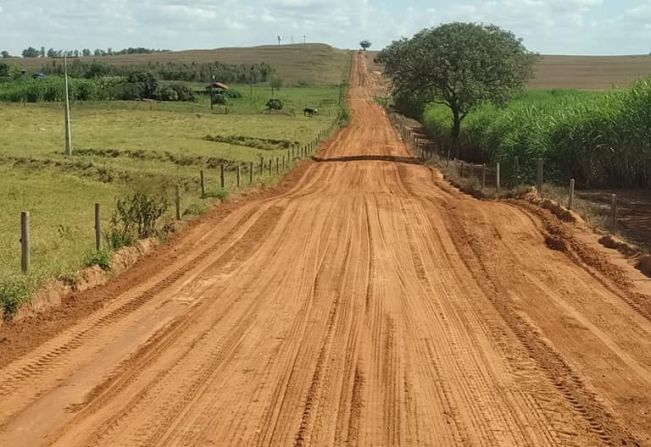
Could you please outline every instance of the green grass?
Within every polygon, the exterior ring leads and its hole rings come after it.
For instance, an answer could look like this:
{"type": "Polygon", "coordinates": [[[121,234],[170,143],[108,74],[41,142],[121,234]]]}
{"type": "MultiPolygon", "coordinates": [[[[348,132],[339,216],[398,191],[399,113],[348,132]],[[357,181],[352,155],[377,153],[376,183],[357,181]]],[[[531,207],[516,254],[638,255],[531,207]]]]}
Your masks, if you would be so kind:
{"type": "MultiPolygon", "coordinates": [[[[279,149],[267,140],[287,140],[303,146],[314,140],[320,131],[329,127],[339,112],[338,87],[282,88],[275,96],[283,99],[287,109],[295,109],[296,113],[262,113],[271,92],[262,87],[254,87],[252,98],[246,96],[233,102],[227,115],[222,108],[211,113],[206,99],[194,104],[127,102],[73,103],[72,110],[73,157],[63,155],[63,109],[59,103],[19,104],[0,104],[0,120],[3,124],[0,140],[0,248],[0,308],[5,306],[10,312],[16,302],[21,302],[46,279],[59,276],[70,277],[95,258],[93,216],[95,202],[102,204],[104,227],[108,225],[116,199],[140,183],[172,185],[182,184],[182,214],[186,220],[204,211],[236,190],[236,165],[242,165],[242,189],[249,186],[249,163],[254,163],[254,186],[269,185],[278,181],[274,158],[288,155],[288,151],[279,149]],[[32,269],[29,275],[20,275],[20,211],[29,211],[31,216],[32,252],[32,269]],[[305,118],[300,111],[306,105],[319,107],[321,113],[313,118],[305,118]],[[204,170],[207,183],[207,197],[200,197],[199,170],[204,170]],[[267,169],[260,176],[259,163],[261,158],[274,161],[271,175],[267,169]],[[219,166],[222,162],[226,167],[226,186],[223,190],[219,183],[219,166]],[[230,142],[207,141],[209,134],[230,142]]],[[[172,204],[172,188],[167,189],[172,204]]]]}

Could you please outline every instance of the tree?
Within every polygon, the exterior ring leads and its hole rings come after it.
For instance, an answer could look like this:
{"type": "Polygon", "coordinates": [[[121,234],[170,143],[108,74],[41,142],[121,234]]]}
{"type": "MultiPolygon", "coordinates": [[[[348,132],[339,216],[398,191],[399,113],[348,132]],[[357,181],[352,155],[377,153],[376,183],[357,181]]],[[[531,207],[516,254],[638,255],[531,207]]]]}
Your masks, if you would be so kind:
{"type": "Polygon", "coordinates": [[[42,46],[40,52],[40,56],[41,58],[45,58],[46,54],[45,48],[46,47],[42,46]]]}
{"type": "Polygon", "coordinates": [[[86,48],[82,50],[82,55],[85,57],[90,57],[91,55],[91,50],[86,48]]]}
{"type": "Polygon", "coordinates": [[[9,76],[10,72],[10,67],[7,63],[1,62],[0,63],[0,78],[9,76]]]}
{"type": "Polygon", "coordinates": [[[360,43],[361,48],[365,51],[372,46],[372,43],[370,41],[366,40],[362,40],[360,43]]]}
{"type": "Polygon", "coordinates": [[[3,50],[0,54],[2,57],[3,58],[10,58],[11,56],[9,52],[5,50],[3,50]]]}
{"type": "Polygon", "coordinates": [[[47,52],[47,57],[52,58],[56,57],[57,55],[57,51],[52,48],[50,48],[47,52]]]}
{"type": "Polygon", "coordinates": [[[533,66],[537,56],[529,51],[515,35],[496,26],[468,23],[451,23],[419,32],[412,38],[395,41],[378,55],[377,61],[385,65],[385,73],[392,79],[394,96],[414,97],[422,101],[443,104],[450,108],[452,116],[452,139],[456,142],[460,133],[462,122],[469,113],[480,104],[487,102],[499,104],[508,100],[533,77],[533,66]]]}
{"type": "Polygon", "coordinates": [[[40,54],[39,50],[30,46],[26,49],[22,51],[22,56],[25,58],[34,58],[39,56],[40,54]]]}
{"type": "Polygon", "coordinates": [[[127,78],[127,82],[137,85],[140,91],[140,98],[156,99],[158,91],[158,82],[151,72],[141,72],[137,71],[130,74],[127,78]]]}

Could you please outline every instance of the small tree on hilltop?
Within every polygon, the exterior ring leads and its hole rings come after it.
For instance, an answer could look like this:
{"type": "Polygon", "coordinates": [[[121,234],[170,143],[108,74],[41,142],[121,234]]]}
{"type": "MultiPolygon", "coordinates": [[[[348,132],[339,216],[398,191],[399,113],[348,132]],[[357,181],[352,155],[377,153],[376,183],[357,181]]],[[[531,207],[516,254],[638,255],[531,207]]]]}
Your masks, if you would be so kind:
{"type": "Polygon", "coordinates": [[[392,79],[394,96],[417,98],[421,101],[443,104],[450,108],[452,116],[452,139],[456,142],[459,136],[463,119],[478,105],[487,102],[500,104],[508,100],[533,77],[533,66],[536,58],[535,54],[529,52],[515,35],[496,26],[468,23],[452,23],[421,31],[412,38],[395,41],[378,56],[377,61],[385,65],[385,73],[392,79]]]}
{"type": "Polygon", "coordinates": [[[37,49],[32,47],[28,47],[28,48],[22,51],[22,56],[25,58],[34,58],[39,57],[40,53],[37,49]]]}
{"type": "Polygon", "coordinates": [[[364,40],[360,42],[360,44],[361,48],[365,51],[372,46],[371,42],[367,40],[364,40]]]}
{"type": "Polygon", "coordinates": [[[9,52],[5,50],[3,50],[0,54],[2,57],[3,58],[10,58],[11,56],[9,52]]]}

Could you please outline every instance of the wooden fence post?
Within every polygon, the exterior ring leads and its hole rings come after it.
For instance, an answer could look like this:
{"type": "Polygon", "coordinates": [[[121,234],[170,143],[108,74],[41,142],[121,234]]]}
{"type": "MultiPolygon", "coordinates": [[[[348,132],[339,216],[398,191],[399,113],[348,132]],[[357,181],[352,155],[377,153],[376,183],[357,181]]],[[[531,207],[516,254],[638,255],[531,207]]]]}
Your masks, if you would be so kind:
{"type": "Polygon", "coordinates": [[[520,157],[516,156],[514,158],[514,171],[516,179],[516,182],[519,183],[519,158],[520,157]]]}
{"type": "Polygon", "coordinates": [[[285,155],[283,155],[282,158],[282,171],[284,172],[286,169],[286,164],[285,155]]]}
{"type": "Polygon", "coordinates": [[[543,190],[543,162],[544,164],[543,158],[538,158],[537,161],[537,188],[540,195],[542,196],[543,190]]]}
{"type": "Polygon", "coordinates": [[[613,230],[616,230],[617,226],[617,195],[615,194],[611,194],[611,223],[612,221],[613,230]]]}
{"type": "Polygon", "coordinates": [[[276,156],[276,174],[279,174],[280,173],[279,158],[280,157],[276,156]]]}
{"type": "Polygon", "coordinates": [[[264,159],[262,156],[260,159],[260,175],[263,175],[264,163],[264,159]]]}
{"type": "Polygon", "coordinates": [[[460,161],[460,177],[463,178],[464,176],[464,162],[462,161],[460,161]]]}
{"type": "Polygon", "coordinates": [[[238,162],[236,173],[236,183],[238,188],[240,187],[241,181],[241,166],[238,162]]]}
{"type": "Polygon", "coordinates": [[[200,172],[200,180],[201,196],[202,198],[205,197],[205,177],[204,172],[202,169],[200,172]]]}
{"type": "Polygon", "coordinates": [[[224,164],[221,164],[220,167],[220,180],[221,188],[224,189],[225,187],[225,175],[224,164]]]}
{"type": "Polygon", "coordinates": [[[20,240],[21,244],[21,271],[26,274],[29,270],[31,261],[30,254],[30,216],[29,212],[21,212],[21,236],[20,240]]]}
{"type": "Polygon", "coordinates": [[[249,184],[253,184],[253,162],[250,162],[249,173],[249,184]]]}
{"type": "Polygon", "coordinates": [[[487,170],[485,162],[482,166],[482,189],[485,189],[486,187],[486,180],[487,170]]]}
{"type": "Polygon", "coordinates": [[[102,232],[101,227],[101,209],[99,203],[95,203],[95,234],[96,250],[99,251],[101,250],[101,236],[102,232]]]}
{"type": "Polygon", "coordinates": [[[499,191],[501,187],[500,168],[500,162],[496,163],[496,190],[499,191]]]}
{"type": "Polygon", "coordinates": [[[569,192],[568,209],[572,210],[574,200],[575,190],[575,179],[571,179],[570,181],[569,192]]]}
{"type": "Polygon", "coordinates": [[[270,176],[272,173],[272,161],[270,158],[268,165],[268,172],[270,176]]]}
{"type": "Polygon", "coordinates": [[[175,203],[176,219],[179,220],[181,219],[181,200],[180,185],[177,184],[176,186],[175,203]]]}

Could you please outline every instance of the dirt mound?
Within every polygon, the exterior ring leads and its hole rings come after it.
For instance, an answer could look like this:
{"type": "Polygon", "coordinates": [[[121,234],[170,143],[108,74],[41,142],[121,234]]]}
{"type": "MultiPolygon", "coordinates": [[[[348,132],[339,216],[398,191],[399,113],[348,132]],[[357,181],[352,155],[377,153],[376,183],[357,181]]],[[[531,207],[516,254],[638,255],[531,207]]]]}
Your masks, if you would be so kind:
{"type": "Polygon", "coordinates": [[[562,237],[558,235],[545,235],[545,243],[550,249],[563,252],[567,252],[568,249],[566,241],[562,237]]]}
{"type": "Polygon", "coordinates": [[[651,256],[642,256],[637,263],[636,268],[642,272],[645,275],[651,278],[651,256]]]}
{"type": "Polygon", "coordinates": [[[515,198],[521,199],[537,205],[552,212],[558,218],[565,222],[574,223],[580,220],[579,216],[556,201],[542,197],[540,195],[535,187],[527,187],[518,193],[515,198]]]}
{"type": "Polygon", "coordinates": [[[640,250],[637,248],[611,235],[605,235],[599,239],[599,243],[600,243],[607,248],[614,249],[618,251],[624,255],[628,257],[640,256],[640,250]]]}

